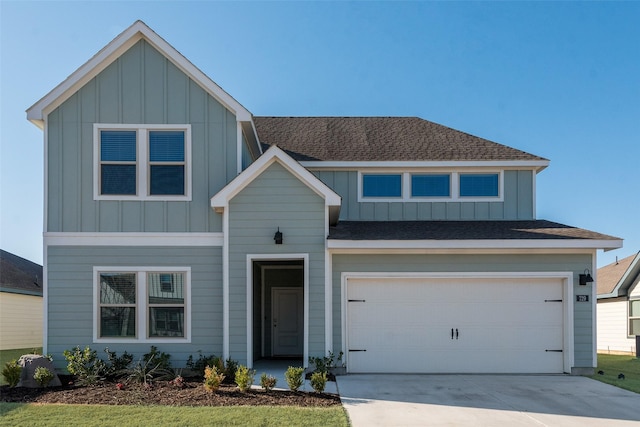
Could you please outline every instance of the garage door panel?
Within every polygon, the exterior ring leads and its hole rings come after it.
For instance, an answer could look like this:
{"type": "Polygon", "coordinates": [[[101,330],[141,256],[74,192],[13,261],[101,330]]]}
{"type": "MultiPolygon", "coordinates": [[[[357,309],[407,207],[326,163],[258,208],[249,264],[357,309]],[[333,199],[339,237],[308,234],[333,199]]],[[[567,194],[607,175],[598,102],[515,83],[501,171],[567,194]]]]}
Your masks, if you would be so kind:
{"type": "Polygon", "coordinates": [[[479,372],[532,373],[563,372],[563,354],[554,350],[563,350],[563,283],[557,279],[479,279],[467,278],[445,279],[357,279],[347,281],[347,312],[347,350],[367,350],[347,353],[349,372],[479,372]],[[458,331],[458,339],[452,339],[452,329],[458,331]]]}

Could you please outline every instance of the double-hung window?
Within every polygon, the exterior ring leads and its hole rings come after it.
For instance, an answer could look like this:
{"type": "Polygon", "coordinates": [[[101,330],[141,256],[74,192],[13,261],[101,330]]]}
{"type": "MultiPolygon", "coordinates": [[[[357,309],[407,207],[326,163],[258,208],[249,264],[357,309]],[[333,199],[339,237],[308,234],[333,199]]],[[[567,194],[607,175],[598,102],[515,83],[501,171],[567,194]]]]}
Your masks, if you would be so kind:
{"type": "Polygon", "coordinates": [[[95,267],[95,304],[94,341],[101,342],[117,342],[136,341],[140,342],[189,341],[190,321],[190,269],[186,267],[161,268],[155,267],[126,268],[110,267],[95,267]]]}
{"type": "Polygon", "coordinates": [[[94,199],[99,200],[121,200],[140,199],[163,200],[191,200],[191,138],[190,125],[134,125],[120,124],[116,125],[96,124],[94,128],[94,199]]]}
{"type": "Polygon", "coordinates": [[[629,335],[632,336],[636,335],[640,335],[640,299],[629,300],[629,335]]]}

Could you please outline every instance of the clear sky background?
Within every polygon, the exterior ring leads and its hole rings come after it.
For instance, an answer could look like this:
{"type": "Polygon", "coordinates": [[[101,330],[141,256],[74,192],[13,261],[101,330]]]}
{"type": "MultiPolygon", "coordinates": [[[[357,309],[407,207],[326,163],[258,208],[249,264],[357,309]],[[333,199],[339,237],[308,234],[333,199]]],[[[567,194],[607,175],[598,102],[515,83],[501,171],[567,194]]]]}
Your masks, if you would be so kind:
{"type": "Polygon", "coordinates": [[[43,132],[27,121],[25,111],[137,19],[146,23],[255,115],[314,116],[417,116],[550,159],[551,165],[537,176],[537,217],[621,237],[625,247],[598,255],[599,267],[640,251],[640,2],[318,2],[108,1],[0,1],[0,146],[0,248],[42,264],[43,158],[43,132]]]}

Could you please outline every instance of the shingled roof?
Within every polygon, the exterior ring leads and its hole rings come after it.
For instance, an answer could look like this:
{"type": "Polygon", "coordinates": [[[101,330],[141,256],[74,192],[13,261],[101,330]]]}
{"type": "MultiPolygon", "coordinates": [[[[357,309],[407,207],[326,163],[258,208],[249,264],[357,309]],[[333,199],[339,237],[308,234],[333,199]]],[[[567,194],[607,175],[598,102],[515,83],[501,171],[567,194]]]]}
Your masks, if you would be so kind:
{"type": "Polygon", "coordinates": [[[37,264],[8,252],[0,249],[0,291],[4,292],[17,293],[42,296],[43,292],[43,267],[37,264]]]}
{"type": "Polygon", "coordinates": [[[522,221],[342,221],[330,229],[329,239],[344,240],[569,240],[619,240],[618,238],[591,231],[544,220],[526,220],[522,221]]]}
{"type": "Polygon", "coordinates": [[[548,161],[544,158],[416,117],[253,117],[259,139],[263,144],[276,145],[298,161],[548,161]]]}
{"type": "Polygon", "coordinates": [[[631,285],[640,278],[640,252],[622,259],[598,269],[597,274],[597,295],[624,296],[631,285]],[[616,291],[617,286],[620,290],[614,295],[609,295],[616,291]],[[626,284],[620,281],[627,278],[626,284]],[[633,270],[635,266],[635,272],[633,270]]]}

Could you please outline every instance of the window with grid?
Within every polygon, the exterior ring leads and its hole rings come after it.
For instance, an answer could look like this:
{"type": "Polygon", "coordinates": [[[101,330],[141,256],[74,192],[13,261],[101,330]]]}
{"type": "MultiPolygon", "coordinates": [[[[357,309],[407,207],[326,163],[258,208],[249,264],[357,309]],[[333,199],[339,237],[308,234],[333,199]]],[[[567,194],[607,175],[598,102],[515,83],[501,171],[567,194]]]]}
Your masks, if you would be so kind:
{"type": "Polygon", "coordinates": [[[184,287],[184,273],[148,273],[147,278],[148,312],[148,337],[184,337],[184,318],[185,310],[184,287]]]}

